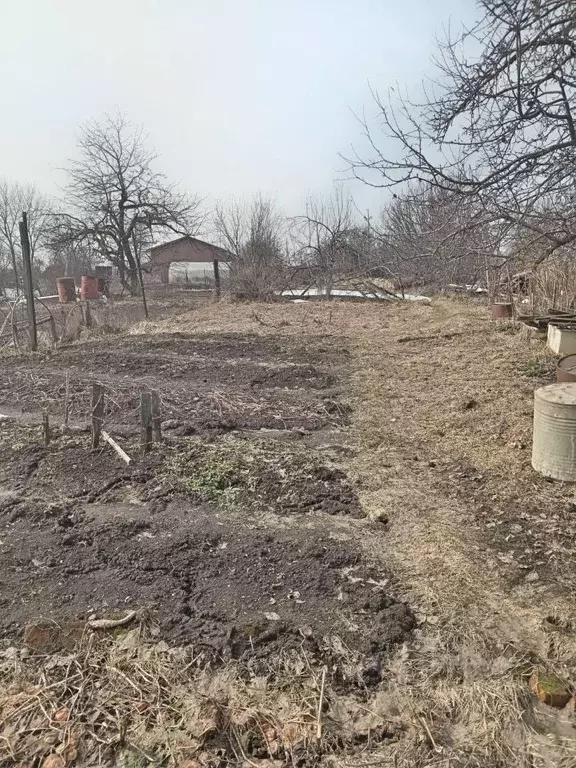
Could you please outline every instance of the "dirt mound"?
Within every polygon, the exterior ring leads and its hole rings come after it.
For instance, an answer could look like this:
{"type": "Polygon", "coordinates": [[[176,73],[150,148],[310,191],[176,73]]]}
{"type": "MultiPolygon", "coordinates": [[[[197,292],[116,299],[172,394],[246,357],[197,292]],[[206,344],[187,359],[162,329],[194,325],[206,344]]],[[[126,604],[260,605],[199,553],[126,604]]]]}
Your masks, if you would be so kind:
{"type": "Polygon", "coordinates": [[[3,512],[3,548],[1,633],[7,637],[21,630],[24,623],[36,617],[59,620],[85,618],[93,614],[100,616],[130,609],[148,608],[158,623],[162,637],[173,644],[193,645],[215,658],[253,658],[288,648],[305,647],[314,655],[348,651],[373,656],[402,640],[414,625],[410,609],[387,594],[388,575],[364,565],[357,552],[316,531],[312,540],[307,530],[271,533],[260,529],[252,529],[181,499],[171,502],[164,510],[154,512],[151,505],[88,504],[73,510],[29,504],[27,513],[14,504],[3,512]]]}

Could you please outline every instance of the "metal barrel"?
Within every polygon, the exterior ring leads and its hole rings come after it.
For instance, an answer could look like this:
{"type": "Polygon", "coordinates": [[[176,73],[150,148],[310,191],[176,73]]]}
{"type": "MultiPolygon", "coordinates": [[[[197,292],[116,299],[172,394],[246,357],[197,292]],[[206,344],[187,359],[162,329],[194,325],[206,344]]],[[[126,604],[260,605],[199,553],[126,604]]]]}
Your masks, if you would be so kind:
{"type": "Polygon", "coordinates": [[[503,319],[512,317],[513,313],[513,307],[512,303],[508,302],[497,302],[492,304],[492,319],[503,319]]]}
{"type": "Polygon", "coordinates": [[[67,303],[72,303],[76,301],[76,291],[75,282],[73,277],[63,277],[57,279],[57,289],[60,303],[66,304],[67,303]]]}
{"type": "Polygon", "coordinates": [[[83,275],[81,277],[80,296],[82,300],[90,300],[99,298],[98,283],[98,278],[94,276],[83,275]]]}
{"type": "Polygon", "coordinates": [[[556,368],[556,383],[576,382],[576,354],[570,354],[562,357],[557,361],[556,368]]]}
{"type": "Polygon", "coordinates": [[[576,482],[576,383],[562,383],[545,386],[535,391],[532,463],[533,468],[544,476],[565,481],[576,482]]]}

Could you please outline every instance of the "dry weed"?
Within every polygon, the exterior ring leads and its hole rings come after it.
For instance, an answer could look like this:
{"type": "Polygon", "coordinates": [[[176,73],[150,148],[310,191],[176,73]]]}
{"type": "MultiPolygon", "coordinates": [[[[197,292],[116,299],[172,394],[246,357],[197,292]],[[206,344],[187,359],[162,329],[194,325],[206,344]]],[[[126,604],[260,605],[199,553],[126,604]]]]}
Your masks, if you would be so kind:
{"type": "Polygon", "coordinates": [[[101,766],[112,765],[183,765],[185,760],[195,760],[197,765],[214,766],[229,762],[252,764],[271,757],[289,764],[308,764],[323,754],[349,749],[358,744],[390,738],[394,731],[378,712],[367,713],[354,699],[339,695],[331,685],[332,673],[313,667],[303,651],[283,654],[257,673],[234,662],[216,669],[206,668],[204,659],[195,655],[193,648],[173,648],[147,640],[142,627],[111,637],[86,631],[75,651],[44,657],[12,648],[2,654],[0,665],[0,716],[1,720],[0,761],[1,765],[40,765],[51,755],[62,756],[63,765],[101,766]]]}

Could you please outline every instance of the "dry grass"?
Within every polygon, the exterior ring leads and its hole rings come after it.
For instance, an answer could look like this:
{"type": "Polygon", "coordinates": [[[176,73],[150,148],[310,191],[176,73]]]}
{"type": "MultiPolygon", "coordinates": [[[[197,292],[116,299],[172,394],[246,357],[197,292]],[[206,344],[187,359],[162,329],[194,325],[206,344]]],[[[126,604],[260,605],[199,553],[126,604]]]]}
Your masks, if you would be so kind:
{"type": "Polygon", "coordinates": [[[527,343],[509,326],[492,325],[484,309],[450,301],[440,302],[428,313],[421,307],[399,308],[390,319],[386,344],[376,348],[369,334],[355,337],[355,432],[359,450],[352,468],[362,489],[363,506],[374,515],[386,513],[391,522],[388,535],[378,542],[364,542],[368,551],[378,550],[394,567],[410,601],[422,610],[425,631],[412,650],[415,656],[402,661],[392,674],[391,688],[403,697],[408,708],[428,716],[432,753],[407,743],[404,766],[517,766],[574,765],[576,760],[573,722],[564,730],[554,718],[549,722],[532,708],[525,677],[527,662],[556,666],[561,674],[574,681],[576,646],[573,636],[556,637],[553,651],[542,623],[551,611],[570,616],[571,602],[561,578],[534,588],[519,582],[511,565],[501,564],[481,522],[485,511],[489,516],[533,505],[553,515],[561,499],[573,491],[538,478],[530,467],[532,400],[537,380],[520,372],[537,370],[549,358],[541,346],[527,343]],[[548,740],[539,734],[549,731],[563,734],[548,740]]]}
{"type": "Polygon", "coordinates": [[[2,735],[0,742],[0,765],[39,766],[52,755],[61,757],[58,767],[74,763],[84,766],[123,765],[135,768],[152,765],[213,766],[230,762],[255,766],[263,757],[281,760],[278,765],[314,762],[315,756],[348,750],[392,735],[397,727],[384,719],[382,711],[369,710],[333,690],[330,671],[314,668],[304,652],[287,654],[255,672],[234,662],[213,671],[205,667],[192,648],[170,648],[164,643],[155,643],[142,627],[112,637],[86,631],[75,650],[43,658],[9,648],[0,664],[2,735]],[[339,702],[326,716],[320,703],[339,702]]]}
{"type": "Polygon", "coordinates": [[[44,750],[64,749],[80,727],[90,760],[103,759],[113,749],[140,765],[194,759],[193,765],[220,765],[225,758],[246,765],[315,764],[322,753],[342,765],[405,768],[571,768],[576,765],[574,714],[542,710],[530,697],[527,676],[534,663],[541,664],[575,683],[576,645],[573,629],[548,633],[542,622],[553,613],[561,626],[571,627],[573,581],[570,551],[556,551],[557,572],[548,570],[536,585],[524,583],[490,540],[483,521],[527,508],[542,511],[548,521],[560,505],[574,499],[573,489],[544,482],[529,468],[533,389],[549,371],[549,358],[540,342],[528,342],[509,325],[492,325],[484,307],[444,299],[429,307],[413,304],[233,304],[207,305],[170,320],[139,326],[134,332],[219,332],[327,336],[351,349],[354,457],[347,462],[369,516],[387,515],[391,523],[386,533],[349,530],[371,557],[393,567],[405,594],[419,614],[420,627],[411,643],[391,658],[379,689],[360,701],[333,690],[328,677],[321,749],[315,739],[322,673],[301,657],[280,659],[265,675],[253,676],[237,666],[200,672],[190,658],[142,645],[127,649],[114,640],[86,643],[62,669],[18,659],[4,663],[6,737],[16,760],[28,752],[27,739],[49,733],[52,741],[44,750]],[[54,722],[54,714],[64,708],[76,714],[69,725],[54,722]],[[250,739],[258,739],[263,752],[252,750],[250,739]],[[78,717],[91,712],[95,725],[78,717]],[[85,736],[90,727],[98,737],[85,736]]]}

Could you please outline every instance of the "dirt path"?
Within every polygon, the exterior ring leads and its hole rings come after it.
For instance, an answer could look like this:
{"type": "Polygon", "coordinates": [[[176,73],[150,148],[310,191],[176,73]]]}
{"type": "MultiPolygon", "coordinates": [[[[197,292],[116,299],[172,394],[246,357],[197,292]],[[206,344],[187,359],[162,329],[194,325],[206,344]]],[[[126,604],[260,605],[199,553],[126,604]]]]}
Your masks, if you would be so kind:
{"type": "MultiPolygon", "coordinates": [[[[421,611],[422,637],[395,671],[402,678],[390,687],[402,696],[404,712],[424,707],[434,742],[448,765],[534,765],[573,765],[576,758],[574,718],[535,706],[528,695],[524,660],[539,661],[570,678],[575,674],[576,644],[571,619],[576,605],[566,584],[571,583],[574,564],[564,554],[566,571],[558,580],[543,561],[519,570],[521,552],[512,535],[504,545],[492,538],[492,528],[483,521],[497,509],[506,510],[501,525],[520,533],[535,501],[541,511],[558,512],[546,502],[549,489],[527,469],[529,452],[517,448],[528,430],[518,417],[530,407],[531,389],[518,401],[516,357],[533,357],[536,351],[517,338],[492,329],[480,312],[449,304],[427,310],[412,307],[391,316],[386,341],[377,347],[369,334],[358,337],[355,345],[354,424],[359,450],[353,465],[361,489],[361,503],[369,515],[389,519],[387,536],[364,541],[368,551],[377,551],[393,568],[411,603],[421,611]],[[487,492],[470,489],[469,478],[476,473],[487,492]],[[551,632],[550,616],[569,631],[551,632]],[[518,493],[518,480],[525,480],[523,496],[518,493]],[[478,411],[486,407],[484,418],[478,411]]],[[[431,765],[430,756],[406,749],[406,765],[431,765]]]]}

